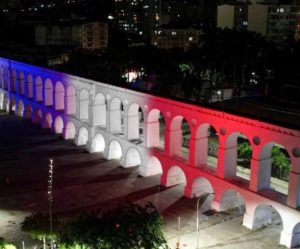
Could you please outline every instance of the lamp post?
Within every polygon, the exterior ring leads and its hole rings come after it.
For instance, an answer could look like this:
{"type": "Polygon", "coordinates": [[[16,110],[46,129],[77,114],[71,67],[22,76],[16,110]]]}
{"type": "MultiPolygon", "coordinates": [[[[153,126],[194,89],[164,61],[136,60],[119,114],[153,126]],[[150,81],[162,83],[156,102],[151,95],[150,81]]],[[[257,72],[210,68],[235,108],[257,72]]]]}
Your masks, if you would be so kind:
{"type": "Polygon", "coordinates": [[[199,203],[201,199],[204,202],[208,196],[208,195],[213,194],[215,193],[205,193],[197,197],[195,195],[195,198],[197,198],[197,215],[196,224],[197,240],[196,249],[199,249],[199,203]]]}
{"type": "Polygon", "coordinates": [[[52,222],[52,204],[53,200],[52,191],[53,171],[53,159],[49,159],[50,162],[49,167],[48,184],[48,192],[49,210],[49,214],[50,232],[50,245],[51,249],[53,249],[53,239],[52,235],[53,231],[52,222]]]}

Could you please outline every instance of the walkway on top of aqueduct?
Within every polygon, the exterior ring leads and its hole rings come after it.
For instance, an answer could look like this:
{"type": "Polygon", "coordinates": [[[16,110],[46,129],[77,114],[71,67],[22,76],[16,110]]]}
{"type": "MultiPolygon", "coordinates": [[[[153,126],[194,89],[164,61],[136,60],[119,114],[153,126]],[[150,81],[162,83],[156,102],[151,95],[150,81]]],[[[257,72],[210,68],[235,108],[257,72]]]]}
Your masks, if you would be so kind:
{"type": "Polygon", "coordinates": [[[277,212],[280,216],[283,224],[279,243],[289,247],[300,244],[300,213],[297,209],[300,205],[300,131],[286,128],[263,122],[172,100],[130,90],[14,61],[0,58],[0,108],[7,111],[41,124],[42,128],[50,128],[56,133],[61,133],[65,139],[73,139],[77,145],[86,145],[87,150],[91,153],[103,151],[105,159],[119,158],[121,167],[139,166],[140,175],[144,177],[161,173],[161,184],[165,186],[180,184],[185,186],[183,195],[189,198],[207,193],[213,193],[211,208],[221,211],[243,205],[245,209],[243,225],[251,229],[257,229],[272,222],[272,212],[277,212]],[[270,183],[271,175],[271,150],[276,143],[284,147],[289,155],[292,166],[289,175],[288,195],[284,195],[271,189],[270,183]],[[237,141],[240,136],[247,138],[252,148],[252,155],[249,180],[237,177],[237,141]],[[208,152],[208,140],[211,127],[215,130],[218,138],[217,164],[214,168],[207,164],[208,152]],[[186,154],[182,152],[183,126],[189,129],[189,147],[186,154]]]}

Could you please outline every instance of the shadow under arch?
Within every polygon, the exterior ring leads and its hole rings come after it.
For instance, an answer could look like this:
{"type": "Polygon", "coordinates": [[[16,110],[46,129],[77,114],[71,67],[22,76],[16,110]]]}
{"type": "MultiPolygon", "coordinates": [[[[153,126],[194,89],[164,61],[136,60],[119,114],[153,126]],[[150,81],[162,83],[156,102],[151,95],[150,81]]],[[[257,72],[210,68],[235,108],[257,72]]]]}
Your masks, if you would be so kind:
{"type": "Polygon", "coordinates": [[[141,165],[141,157],[139,151],[135,148],[132,147],[128,149],[126,153],[125,160],[125,167],[132,167],[141,165]]]}
{"type": "Polygon", "coordinates": [[[281,216],[279,212],[272,206],[268,204],[259,204],[255,209],[254,213],[253,224],[253,229],[258,229],[262,227],[267,226],[275,222],[278,224],[281,223],[281,231],[283,227],[283,224],[281,216]]]}
{"type": "Polygon", "coordinates": [[[220,202],[220,211],[224,211],[234,209],[238,209],[240,214],[244,213],[246,209],[245,201],[241,194],[237,191],[233,189],[226,189],[222,194],[222,196],[220,202]]]}
{"type": "Polygon", "coordinates": [[[119,159],[121,158],[123,153],[121,145],[117,140],[112,140],[109,145],[108,150],[108,154],[107,156],[108,160],[115,159],[119,159]]]}

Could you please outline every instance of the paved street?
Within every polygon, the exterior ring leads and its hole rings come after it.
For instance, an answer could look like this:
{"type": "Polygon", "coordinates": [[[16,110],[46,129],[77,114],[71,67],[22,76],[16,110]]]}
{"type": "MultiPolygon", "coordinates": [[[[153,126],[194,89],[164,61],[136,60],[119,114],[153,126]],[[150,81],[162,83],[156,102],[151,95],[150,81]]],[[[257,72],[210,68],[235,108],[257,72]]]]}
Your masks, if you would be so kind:
{"type": "MultiPolygon", "coordinates": [[[[95,210],[106,211],[127,201],[137,202],[141,204],[152,201],[163,215],[165,220],[164,232],[171,248],[175,248],[179,234],[180,248],[196,249],[196,200],[190,200],[183,197],[183,186],[164,188],[159,185],[159,176],[144,178],[139,176],[137,167],[127,169],[121,168],[116,160],[107,161],[102,158],[100,153],[90,154],[82,147],[77,147],[70,141],[65,141],[59,136],[53,134],[17,117],[3,114],[0,117],[0,163],[0,236],[4,237],[14,243],[18,248],[22,248],[22,240],[25,240],[25,248],[31,248],[36,242],[31,240],[19,230],[19,225],[25,216],[32,212],[48,212],[47,190],[48,162],[49,157],[54,159],[53,201],[54,213],[61,215],[71,215],[77,213],[81,210],[95,210]],[[181,226],[178,232],[178,217],[181,217],[181,226]]],[[[211,211],[203,213],[208,208],[211,197],[208,197],[201,207],[199,239],[199,248],[248,249],[255,249],[284,248],[278,245],[281,226],[280,218],[274,216],[273,225],[256,231],[251,231],[242,226],[242,216],[237,209],[230,212],[218,213],[211,211]]]]}

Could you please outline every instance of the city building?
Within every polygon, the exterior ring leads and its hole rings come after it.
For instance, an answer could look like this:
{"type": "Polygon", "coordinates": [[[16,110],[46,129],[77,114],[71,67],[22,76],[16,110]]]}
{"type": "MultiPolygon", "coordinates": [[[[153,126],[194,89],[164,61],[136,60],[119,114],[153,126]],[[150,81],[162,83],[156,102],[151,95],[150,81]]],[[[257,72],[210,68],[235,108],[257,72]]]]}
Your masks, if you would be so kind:
{"type": "Polygon", "coordinates": [[[182,48],[186,50],[192,46],[196,46],[199,44],[200,38],[203,33],[201,30],[193,29],[178,29],[160,28],[160,29],[153,31],[151,38],[151,44],[160,48],[165,49],[169,49],[177,47],[178,48],[182,48]]]}
{"type": "Polygon", "coordinates": [[[108,44],[108,29],[106,23],[96,22],[89,22],[85,23],[68,23],[46,24],[40,24],[35,26],[35,44],[41,46],[49,46],[53,45],[62,46],[73,46],[91,50],[96,49],[105,49],[108,44]]]}
{"type": "Polygon", "coordinates": [[[151,31],[160,26],[161,8],[161,0],[127,0],[116,0],[115,4],[116,18],[118,28],[122,31],[129,33],[138,35],[142,37],[147,38],[151,36],[151,31]]]}
{"type": "Polygon", "coordinates": [[[216,22],[217,6],[216,1],[206,0],[194,0],[184,1],[168,0],[164,0],[162,6],[162,19],[161,23],[166,24],[173,23],[183,25],[195,26],[216,27],[216,22]]]}
{"type": "Polygon", "coordinates": [[[88,49],[92,50],[97,49],[104,49],[107,47],[108,43],[108,28],[106,23],[96,22],[90,22],[92,23],[87,23],[82,25],[81,27],[82,41],[82,48],[84,49],[88,49]]]}
{"type": "Polygon", "coordinates": [[[245,30],[247,30],[248,20],[248,4],[243,4],[239,3],[241,4],[227,4],[219,5],[217,9],[217,27],[220,28],[225,29],[223,28],[228,28],[240,31],[245,30]]]}
{"type": "Polygon", "coordinates": [[[249,6],[248,21],[248,30],[256,32],[261,34],[266,37],[270,40],[279,43],[292,39],[297,35],[296,23],[297,15],[297,9],[295,5],[271,5],[257,4],[249,6]]]}

